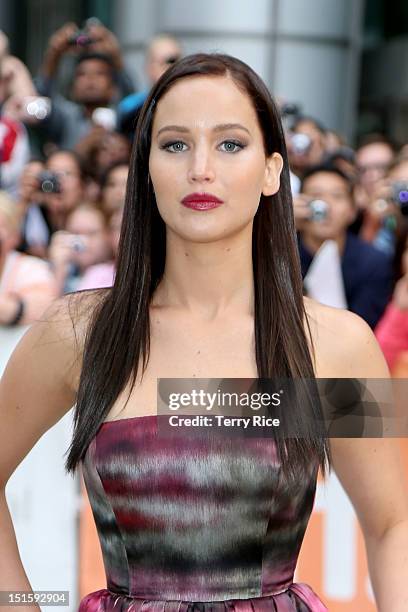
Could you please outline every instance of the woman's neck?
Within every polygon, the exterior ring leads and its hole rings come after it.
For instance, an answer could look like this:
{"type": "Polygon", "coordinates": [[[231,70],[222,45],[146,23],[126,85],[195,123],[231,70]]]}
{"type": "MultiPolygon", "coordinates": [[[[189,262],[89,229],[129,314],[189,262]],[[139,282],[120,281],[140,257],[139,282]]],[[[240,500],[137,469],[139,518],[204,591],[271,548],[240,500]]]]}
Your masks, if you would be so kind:
{"type": "Polygon", "coordinates": [[[254,309],[253,267],[252,260],[252,227],[251,236],[243,238],[242,233],[234,237],[211,243],[196,243],[186,242],[171,234],[166,241],[166,261],[164,275],[153,297],[152,305],[181,308],[210,320],[234,312],[253,315],[254,309]]]}

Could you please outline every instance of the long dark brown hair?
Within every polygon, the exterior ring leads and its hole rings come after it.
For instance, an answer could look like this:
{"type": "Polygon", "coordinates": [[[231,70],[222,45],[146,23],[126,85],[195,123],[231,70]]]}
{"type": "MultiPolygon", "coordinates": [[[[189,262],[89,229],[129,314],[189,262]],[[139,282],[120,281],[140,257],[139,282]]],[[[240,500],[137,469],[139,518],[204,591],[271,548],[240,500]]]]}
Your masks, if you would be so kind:
{"type": "MultiPolygon", "coordinates": [[[[156,104],[174,84],[183,78],[202,75],[227,76],[251,99],[263,136],[265,155],[269,156],[274,152],[280,153],[284,162],[279,191],[271,197],[262,195],[253,225],[252,253],[254,280],[255,353],[259,378],[269,379],[273,377],[313,379],[315,375],[304,324],[307,319],[303,302],[301,272],[296,240],[286,147],[279,113],[265,84],[249,66],[234,57],[218,53],[208,54],[201,53],[185,57],[169,68],[151,90],[139,115],[131,158],[122,228],[119,245],[116,277],[113,288],[103,292],[89,324],[85,340],[82,366],[74,418],[74,432],[66,464],[67,471],[73,471],[84,456],[87,448],[120,393],[131,378],[131,391],[135,384],[141,357],[143,375],[147,366],[150,348],[149,307],[153,293],[163,275],[166,253],[166,236],[165,225],[159,213],[149,173],[149,157],[152,127],[156,104]]],[[[316,436],[312,435],[277,441],[283,470],[293,475],[301,466],[317,459],[324,475],[330,462],[330,451],[326,437],[316,436]]],[[[304,416],[301,405],[292,405],[293,422],[300,422],[304,416]]]]}

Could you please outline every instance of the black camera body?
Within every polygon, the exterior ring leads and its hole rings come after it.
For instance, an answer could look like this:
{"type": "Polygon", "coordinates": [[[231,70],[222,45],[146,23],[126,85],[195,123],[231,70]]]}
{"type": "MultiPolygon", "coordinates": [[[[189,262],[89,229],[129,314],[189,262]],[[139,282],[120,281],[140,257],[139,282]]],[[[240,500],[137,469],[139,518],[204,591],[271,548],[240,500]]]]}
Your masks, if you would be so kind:
{"type": "Polygon", "coordinates": [[[94,41],[89,35],[86,29],[78,29],[69,39],[69,44],[71,45],[84,46],[84,47],[89,45],[93,43],[94,41]]]}
{"type": "Polygon", "coordinates": [[[61,193],[61,186],[57,175],[53,173],[48,171],[44,171],[37,176],[38,181],[40,190],[44,193],[61,193]]]}
{"type": "Polygon", "coordinates": [[[99,19],[95,17],[90,17],[82,24],[82,28],[78,29],[69,39],[69,45],[76,45],[81,47],[85,47],[95,42],[93,38],[89,36],[89,26],[94,25],[100,25],[101,23],[99,19]]]}

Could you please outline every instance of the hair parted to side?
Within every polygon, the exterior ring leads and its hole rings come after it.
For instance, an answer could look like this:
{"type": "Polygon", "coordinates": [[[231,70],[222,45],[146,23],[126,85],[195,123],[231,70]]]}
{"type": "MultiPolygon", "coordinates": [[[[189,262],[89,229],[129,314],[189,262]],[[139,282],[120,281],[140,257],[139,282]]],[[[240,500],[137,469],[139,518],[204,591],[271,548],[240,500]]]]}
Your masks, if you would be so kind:
{"type": "MultiPolygon", "coordinates": [[[[140,112],[132,151],[115,281],[112,289],[105,292],[94,310],[85,340],[82,367],[74,416],[74,432],[66,464],[67,471],[73,471],[84,456],[88,446],[120,393],[130,379],[132,390],[141,366],[143,376],[149,359],[150,343],[149,307],[152,295],[163,275],[166,253],[166,227],[158,211],[149,171],[149,158],[153,117],[160,99],[178,80],[202,75],[219,77],[228,76],[252,101],[263,136],[265,156],[277,152],[282,155],[284,162],[279,192],[272,196],[262,196],[254,220],[252,249],[255,296],[255,350],[259,378],[314,378],[314,370],[304,324],[307,319],[303,302],[301,271],[296,241],[286,146],[279,113],[264,82],[248,65],[236,58],[220,53],[209,54],[200,53],[184,57],[169,68],[153,87],[140,112]]],[[[330,465],[330,451],[326,438],[314,434],[312,419],[310,436],[276,441],[283,472],[293,475],[301,467],[317,459],[324,475],[330,465]]],[[[293,412],[294,422],[303,421],[302,405],[287,406],[293,412]]],[[[316,408],[316,420],[321,415],[316,408]]]]}

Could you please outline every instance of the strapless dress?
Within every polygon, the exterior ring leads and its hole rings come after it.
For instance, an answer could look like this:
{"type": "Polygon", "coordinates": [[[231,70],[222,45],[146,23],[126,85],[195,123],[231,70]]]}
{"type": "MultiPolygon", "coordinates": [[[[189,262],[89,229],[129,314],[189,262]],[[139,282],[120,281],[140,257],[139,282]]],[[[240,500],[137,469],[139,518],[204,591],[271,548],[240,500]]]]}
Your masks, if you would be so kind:
{"type": "Polygon", "coordinates": [[[296,563],[315,497],[318,467],[316,461],[299,469],[297,478],[289,481],[283,477],[273,438],[202,436],[164,436],[158,432],[158,419],[167,417],[150,415],[142,417],[131,417],[102,423],[84,455],[81,467],[101,546],[106,577],[106,587],[87,595],[80,601],[79,612],[193,612],[251,611],[256,612],[327,612],[327,608],[308,584],[293,582],[296,563]]]}

